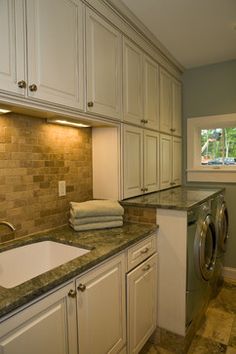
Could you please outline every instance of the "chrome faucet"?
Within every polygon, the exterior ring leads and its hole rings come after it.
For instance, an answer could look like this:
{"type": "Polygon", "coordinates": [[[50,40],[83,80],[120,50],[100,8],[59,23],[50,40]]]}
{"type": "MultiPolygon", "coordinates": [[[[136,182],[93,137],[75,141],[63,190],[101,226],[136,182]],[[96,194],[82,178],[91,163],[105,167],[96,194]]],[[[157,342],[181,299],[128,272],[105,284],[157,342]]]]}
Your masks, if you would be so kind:
{"type": "Polygon", "coordinates": [[[6,225],[7,226],[14,232],[16,229],[10,222],[2,220],[1,222],[0,220],[0,225],[6,225]]]}

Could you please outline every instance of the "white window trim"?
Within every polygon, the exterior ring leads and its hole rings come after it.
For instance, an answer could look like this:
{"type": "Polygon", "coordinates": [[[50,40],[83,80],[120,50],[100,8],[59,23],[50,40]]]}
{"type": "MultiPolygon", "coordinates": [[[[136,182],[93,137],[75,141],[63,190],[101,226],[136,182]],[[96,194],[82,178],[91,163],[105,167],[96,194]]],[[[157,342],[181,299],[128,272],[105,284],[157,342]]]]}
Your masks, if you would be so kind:
{"type": "Polygon", "coordinates": [[[236,182],[236,166],[201,166],[201,148],[200,135],[201,129],[211,129],[225,127],[231,127],[236,126],[236,112],[231,114],[219,115],[200,117],[192,117],[187,120],[187,181],[214,182],[227,182],[229,183],[236,182]]]}

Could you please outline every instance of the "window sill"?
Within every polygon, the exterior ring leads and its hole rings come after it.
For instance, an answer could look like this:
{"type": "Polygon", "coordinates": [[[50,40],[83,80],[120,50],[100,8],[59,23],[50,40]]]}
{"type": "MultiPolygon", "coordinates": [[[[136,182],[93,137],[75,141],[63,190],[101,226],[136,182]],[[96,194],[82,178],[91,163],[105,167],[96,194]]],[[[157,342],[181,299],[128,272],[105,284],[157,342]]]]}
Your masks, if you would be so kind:
{"type": "Polygon", "coordinates": [[[195,168],[186,170],[187,176],[187,181],[190,182],[218,182],[231,183],[235,183],[236,181],[236,168],[221,167],[216,166],[218,167],[204,168],[195,168]]]}

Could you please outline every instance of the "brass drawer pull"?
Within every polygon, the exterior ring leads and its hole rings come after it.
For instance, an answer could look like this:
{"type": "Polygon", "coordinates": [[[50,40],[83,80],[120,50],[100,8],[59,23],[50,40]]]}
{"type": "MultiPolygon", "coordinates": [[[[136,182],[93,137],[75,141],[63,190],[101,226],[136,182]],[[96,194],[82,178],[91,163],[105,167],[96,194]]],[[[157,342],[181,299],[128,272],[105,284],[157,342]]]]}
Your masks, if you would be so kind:
{"type": "Polygon", "coordinates": [[[151,267],[149,264],[147,265],[143,268],[141,269],[144,271],[148,271],[151,267]]]}
{"type": "Polygon", "coordinates": [[[79,291],[84,292],[86,289],[86,285],[81,283],[80,283],[78,287],[77,288],[79,291]]]}
{"type": "Polygon", "coordinates": [[[147,246],[145,249],[141,250],[141,254],[144,254],[148,252],[149,250],[149,248],[147,246]]]}

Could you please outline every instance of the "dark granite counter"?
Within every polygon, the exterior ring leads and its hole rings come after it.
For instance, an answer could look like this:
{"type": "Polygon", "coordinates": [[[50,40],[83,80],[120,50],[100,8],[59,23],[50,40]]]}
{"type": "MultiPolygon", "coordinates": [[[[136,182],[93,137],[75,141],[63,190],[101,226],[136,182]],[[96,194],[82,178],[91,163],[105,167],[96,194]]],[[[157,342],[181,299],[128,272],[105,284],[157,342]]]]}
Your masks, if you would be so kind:
{"type": "Polygon", "coordinates": [[[49,240],[56,241],[75,246],[90,249],[90,252],[58,267],[47,272],[11,289],[7,289],[0,286],[0,316],[3,316],[43,294],[57,286],[88,270],[101,262],[123,250],[154,232],[158,228],[154,225],[125,223],[123,227],[99,230],[76,232],[67,226],[61,227],[57,229],[43,233],[26,237],[0,245],[0,252],[16,247],[22,246],[31,243],[49,240]]]}
{"type": "Polygon", "coordinates": [[[141,196],[130,198],[121,202],[123,206],[145,207],[154,208],[173,209],[180,210],[188,210],[196,206],[201,204],[205,201],[224,191],[224,188],[207,188],[209,189],[186,187],[175,187],[175,188],[148,194],[141,196]]]}

